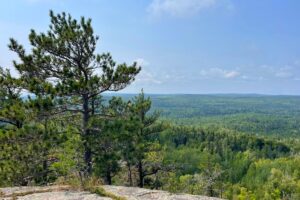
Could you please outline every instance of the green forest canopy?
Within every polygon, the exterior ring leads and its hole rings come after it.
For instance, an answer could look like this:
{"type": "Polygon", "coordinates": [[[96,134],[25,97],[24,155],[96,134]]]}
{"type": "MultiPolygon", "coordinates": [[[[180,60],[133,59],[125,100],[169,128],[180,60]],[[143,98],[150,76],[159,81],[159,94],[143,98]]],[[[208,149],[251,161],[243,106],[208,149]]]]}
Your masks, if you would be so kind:
{"type": "Polygon", "coordinates": [[[9,48],[18,55],[19,61],[14,63],[14,67],[19,73],[20,77],[13,77],[8,70],[0,67],[0,187],[15,186],[42,185],[60,183],[84,186],[90,180],[96,179],[105,184],[113,184],[161,189],[173,192],[183,192],[232,199],[300,199],[299,114],[299,97],[287,96],[201,95],[151,95],[151,99],[142,92],[136,96],[128,95],[117,96],[103,95],[104,92],[121,90],[130,84],[141,69],[135,62],[131,65],[115,63],[109,53],[99,54],[95,53],[98,37],[94,33],[90,19],[81,18],[77,20],[64,13],[54,14],[51,10],[50,15],[51,23],[46,33],[36,33],[33,29],[28,36],[32,48],[29,53],[14,39],[10,40],[9,48]],[[30,95],[24,98],[24,91],[30,95]],[[282,136],[291,138],[284,140],[282,136]]]}
{"type": "MultiPolygon", "coordinates": [[[[208,95],[196,95],[198,94],[188,95],[181,94],[175,95],[163,95],[149,94],[153,103],[152,109],[161,111],[161,119],[165,119],[173,122],[177,124],[199,126],[199,127],[216,126],[230,129],[235,131],[259,135],[263,135],[284,138],[291,137],[295,138],[300,136],[300,96],[283,96],[261,95],[224,94],[208,95]]],[[[130,99],[135,95],[125,94],[121,94],[120,96],[125,99],[130,99]]]]}

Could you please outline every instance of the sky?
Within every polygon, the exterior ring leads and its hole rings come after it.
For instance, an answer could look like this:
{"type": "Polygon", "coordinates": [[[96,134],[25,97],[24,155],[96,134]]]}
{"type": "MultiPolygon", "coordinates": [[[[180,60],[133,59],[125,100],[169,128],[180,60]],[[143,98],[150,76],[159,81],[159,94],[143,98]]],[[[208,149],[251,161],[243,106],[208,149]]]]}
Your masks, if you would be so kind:
{"type": "Polygon", "coordinates": [[[10,68],[14,74],[12,60],[17,59],[16,55],[8,49],[9,38],[13,37],[29,50],[28,36],[30,29],[34,29],[38,32],[46,32],[50,23],[49,14],[50,9],[57,13],[64,11],[71,14],[75,18],[82,16],[92,19],[92,24],[96,33],[100,38],[97,48],[98,53],[110,52],[117,63],[125,62],[130,64],[136,61],[142,66],[142,70],[133,83],[121,92],[128,93],[137,93],[143,88],[146,93],[169,94],[173,93],[196,94],[223,93],[252,93],[282,95],[300,95],[300,0],[294,0],[84,0],[12,0],[0,2],[0,66],[10,68]]]}

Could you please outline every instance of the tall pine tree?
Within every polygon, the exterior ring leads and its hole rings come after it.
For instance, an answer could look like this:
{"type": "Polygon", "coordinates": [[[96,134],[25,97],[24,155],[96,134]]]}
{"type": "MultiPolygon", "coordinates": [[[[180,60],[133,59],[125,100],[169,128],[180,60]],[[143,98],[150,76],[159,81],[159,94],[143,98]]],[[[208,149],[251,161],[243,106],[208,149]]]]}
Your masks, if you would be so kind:
{"type": "Polygon", "coordinates": [[[99,37],[95,35],[91,23],[91,19],[86,19],[83,17],[78,21],[65,13],[55,15],[51,10],[50,13],[51,22],[49,29],[46,33],[37,33],[32,29],[29,38],[32,49],[30,53],[27,54],[23,46],[13,39],[10,40],[9,48],[18,54],[20,62],[14,62],[15,67],[19,73],[25,90],[38,96],[50,96],[60,100],[60,105],[55,107],[56,113],[71,112],[82,116],[80,129],[84,147],[85,171],[88,176],[92,171],[92,153],[90,145],[90,135],[89,122],[92,117],[100,114],[99,105],[95,107],[95,98],[105,91],[118,91],[124,88],[133,81],[140,70],[136,63],[129,66],[126,63],[117,65],[113,60],[109,53],[100,55],[95,53],[97,41],[99,37]]]}

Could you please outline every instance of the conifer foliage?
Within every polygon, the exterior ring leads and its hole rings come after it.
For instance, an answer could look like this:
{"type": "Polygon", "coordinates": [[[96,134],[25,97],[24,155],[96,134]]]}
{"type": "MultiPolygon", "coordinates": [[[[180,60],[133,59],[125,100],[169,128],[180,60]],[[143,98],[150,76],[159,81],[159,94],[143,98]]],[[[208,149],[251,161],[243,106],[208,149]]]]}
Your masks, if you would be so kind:
{"type": "Polygon", "coordinates": [[[14,62],[14,66],[20,74],[24,89],[38,97],[49,98],[53,100],[60,100],[58,105],[53,107],[52,114],[68,112],[81,115],[80,125],[81,135],[84,145],[84,158],[86,166],[85,169],[86,174],[91,174],[92,170],[92,152],[89,144],[90,132],[88,125],[91,118],[97,115],[101,115],[99,105],[95,106],[95,99],[102,93],[108,91],[118,91],[124,88],[133,81],[135,76],[139,73],[140,69],[135,62],[129,66],[126,63],[117,65],[109,53],[101,54],[96,54],[96,45],[99,37],[95,35],[91,23],[91,19],[86,19],[83,17],[78,21],[65,13],[55,15],[51,10],[50,13],[51,22],[49,29],[46,33],[37,33],[33,29],[29,35],[29,39],[32,49],[30,53],[26,52],[23,46],[18,43],[14,38],[10,40],[9,48],[18,54],[20,62],[14,62]]]}

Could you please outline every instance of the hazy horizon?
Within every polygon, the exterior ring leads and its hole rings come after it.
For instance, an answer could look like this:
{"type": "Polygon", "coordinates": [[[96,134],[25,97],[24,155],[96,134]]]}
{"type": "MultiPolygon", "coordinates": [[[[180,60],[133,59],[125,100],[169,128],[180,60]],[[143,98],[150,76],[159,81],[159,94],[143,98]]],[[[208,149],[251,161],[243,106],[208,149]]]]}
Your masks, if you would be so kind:
{"type": "MultiPolygon", "coordinates": [[[[300,97],[300,95],[296,94],[273,94],[255,93],[155,93],[143,92],[147,95],[206,95],[211,96],[218,95],[222,96],[220,95],[228,96],[232,95],[243,96],[291,96],[300,97]]],[[[138,92],[131,92],[133,93],[127,92],[106,92],[102,94],[105,95],[136,95],[140,93],[138,92]]]]}
{"type": "Polygon", "coordinates": [[[117,63],[131,63],[135,61],[142,65],[142,70],[132,85],[125,89],[122,93],[137,93],[143,88],[146,93],[167,94],[177,93],[182,94],[237,94],[300,95],[300,26],[299,22],[300,14],[300,1],[292,0],[281,1],[277,0],[255,1],[221,0],[161,0],[117,1],[93,0],[86,3],[82,1],[58,0],[18,0],[6,2],[0,9],[0,66],[12,69],[12,60],[17,59],[16,55],[8,49],[9,38],[13,37],[29,50],[28,36],[30,29],[34,29],[38,32],[46,32],[50,23],[48,14],[50,9],[57,13],[64,11],[76,18],[83,16],[91,19],[96,34],[100,36],[97,53],[110,52],[117,63]]]}

